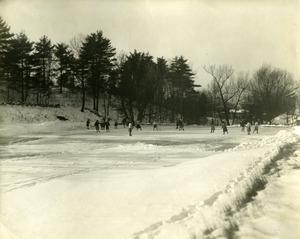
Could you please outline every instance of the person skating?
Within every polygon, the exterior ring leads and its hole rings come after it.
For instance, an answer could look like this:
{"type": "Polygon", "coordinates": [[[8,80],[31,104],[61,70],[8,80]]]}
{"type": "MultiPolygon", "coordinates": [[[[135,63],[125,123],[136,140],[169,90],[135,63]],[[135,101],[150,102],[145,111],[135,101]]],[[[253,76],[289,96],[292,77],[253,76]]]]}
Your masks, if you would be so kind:
{"type": "Polygon", "coordinates": [[[228,135],[228,130],[225,122],[222,122],[222,124],[223,134],[227,133],[228,135]]]}
{"type": "Polygon", "coordinates": [[[211,132],[209,133],[214,133],[215,129],[214,121],[212,119],[211,126],[211,132]]]}
{"type": "Polygon", "coordinates": [[[137,122],[135,127],[136,127],[137,130],[141,130],[142,132],[141,124],[138,122],[137,122]]]}
{"type": "Polygon", "coordinates": [[[127,119],[125,117],[122,121],[123,127],[125,128],[127,123],[127,119]]]}
{"type": "Polygon", "coordinates": [[[109,130],[110,124],[108,120],[105,122],[105,124],[106,132],[110,132],[110,128],[109,130]]]}
{"type": "Polygon", "coordinates": [[[179,123],[178,121],[179,126],[179,130],[185,131],[184,130],[184,124],[182,119],[179,119],[179,123]]]}
{"type": "Polygon", "coordinates": [[[159,131],[157,130],[159,130],[158,127],[157,123],[154,121],[153,124],[153,130],[159,131]]]}
{"type": "Polygon", "coordinates": [[[98,132],[100,132],[99,127],[100,123],[97,119],[95,123],[95,125],[94,123],[96,130],[96,132],[100,133],[98,132]]]}
{"type": "Polygon", "coordinates": [[[90,119],[87,119],[86,125],[87,129],[89,129],[90,123],[90,119]]]}
{"type": "Polygon", "coordinates": [[[241,132],[245,132],[245,122],[242,120],[240,124],[241,128],[241,132]]]}
{"type": "Polygon", "coordinates": [[[249,136],[251,132],[251,125],[249,121],[246,126],[248,134],[249,136]]]}
{"type": "Polygon", "coordinates": [[[100,124],[101,128],[101,130],[104,130],[106,125],[106,121],[102,120],[100,124]]]}
{"type": "Polygon", "coordinates": [[[132,131],[133,125],[131,121],[130,121],[128,125],[129,136],[132,136],[132,131]]]}
{"type": "Polygon", "coordinates": [[[258,135],[258,122],[255,122],[254,127],[253,133],[255,133],[255,131],[258,135]]]}

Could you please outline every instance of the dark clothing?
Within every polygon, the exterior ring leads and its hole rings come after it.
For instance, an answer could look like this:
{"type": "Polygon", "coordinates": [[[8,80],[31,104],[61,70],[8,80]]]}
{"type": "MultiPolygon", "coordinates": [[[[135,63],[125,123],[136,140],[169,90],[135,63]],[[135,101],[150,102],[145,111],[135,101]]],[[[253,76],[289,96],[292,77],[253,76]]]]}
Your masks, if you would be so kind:
{"type": "Polygon", "coordinates": [[[110,132],[109,128],[110,126],[110,124],[107,120],[105,123],[106,132],[110,132]]]}
{"type": "Polygon", "coordinates": [[[184,124],[182,120],[180,119],[178,122],[179,126],[178,124],[179,128],[179,130],[183,130],[184,132],[184,124]]]}
{"type": "Polygon", "coordinates": [[[214,133],[215,129],[215,128],[214,124],[211,124],[211,132],[209,133],[214,133]]]}
{"type": "Polygon", "coordinates": [[[99,132],[101,132],[99,130],[99,126],[100,124],[98,120],[97,120],[94,125],[95,125],[96,131],[99,132]]]}
{"type": "Polygon", "coordinates": [[[101,130],[104,130],[106,125],[106,123],[105,122],[101,122],[100,126],[101,124],[101,130]]]}
{"type": "Polygon", "coordinates": [[[141,126],[138,122],[136,125],[136,129],[139,130],[139,129],[142,130],[141,126]]]}
{"type": "Polygon", "coordinates": [[[243,121],[240,123],[241,129],[242,127],[241,131],[244,132],[245,128],[245,123],[243,121]]]}
{"type": "Polygon", "coordinates": [[[228,135],[228,130],[226,124],[224,123],[222,123],[223,134],[225,134],[227,132],[228,135]]]}

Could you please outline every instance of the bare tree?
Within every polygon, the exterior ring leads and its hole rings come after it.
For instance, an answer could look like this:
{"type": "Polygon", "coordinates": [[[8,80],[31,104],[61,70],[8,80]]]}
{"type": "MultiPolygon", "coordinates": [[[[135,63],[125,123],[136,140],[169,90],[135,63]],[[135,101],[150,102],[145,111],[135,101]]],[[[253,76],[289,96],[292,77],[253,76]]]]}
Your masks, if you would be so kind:
{"type": "Polygon", "coordinates": [[[268,65],[264,65],[254,74],[251,87],[254,109],[253,113],[256,117],[260,117],[267,121],[271,123],[274,118],[279,115],[287,112],[291,112],[295,110],[295,97],[293,97],[293,93],[298,87],[291,74],[283,70],[277,69],[272,69],[272,67],[268,65]]]}
{"type": "Polygon", "coordinates": [[[81,33],[73,37],[70,41],[70,47],[72,51],[75,58],[78,59],[79,57],[80,50],[84,41],[86,37],[83,33],[81,33]]]}
{"type": "Polygon", "coordinates": [[[238,77],[235,80],[234,85],[233,83],[234,91],[235,92],[236,92],[235,96],[232,99],[233,111],[234,109],[232,120],[232,124],[236,123],[235,122],[236,116],[237,111],[243,95],[249,88],[249,73],[239,73],[238,77]]]}
{"type": "Polygon", "coordinates": [[[222,121],[223,115],[223,113],[227,124],[228,126],[230,124],[229,119],[229,104],[230,100],[238,94],[238,90],[232,89],[230,79],[233,75],[234,71],[231,66],[226,65],[222,65],[218,67],[214,65],[207,66],[209,67],[204,66],[203,68],[206,72],[212,76],[213,80],[212,87],[213,95],[215,95],[216,99],[216,109],[220,119],[222,121]]]}

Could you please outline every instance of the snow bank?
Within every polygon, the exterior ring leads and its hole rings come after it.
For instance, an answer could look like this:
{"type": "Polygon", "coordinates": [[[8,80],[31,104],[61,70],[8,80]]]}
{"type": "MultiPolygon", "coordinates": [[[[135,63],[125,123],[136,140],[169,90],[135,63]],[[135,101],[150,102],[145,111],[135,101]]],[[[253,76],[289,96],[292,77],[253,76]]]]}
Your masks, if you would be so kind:
{"type": "MultiPolygon", "coordinates": [[[[299,200],[294,200],[295,196],[294,193],[299,196],[300,175],[299,171],[293,172],[288,176],[286,175],[293,167],[288,166],[285,161],[280,166],[285,170],[283,178],[276,182],[271,182],[267,190],[263,190],[260,194],[260,199],[256,199],[254,203],[249,204],[248,201],[252,201],[257,192],[251,192],[257,182],[262,183],[271,180],[271,176],[264,175],[265,168],[279,155],[281,150],[287,146],[297,142],[298,138],[293,132],[281,131],[274,137],[268,137],[259,142],[247,144],[244,143],[228,151],[250,150],[264,148],[264,154],[255,161],[223,190],[214,194],[210,199],[200,203],[183,208],[181,213],[167,220],[157,223],[146,229],[135,234],[128,238],[137,239],[157,239],[178,238],[182,239],[205,238],[230,238],[234,235],[240,238],[270,238],[271,235],[275,238],[300,238],[300,230],[297,226],[300,216],[300,205],[299,200]],[[280,200],[276,200],[280,195],[284,195],[280,200]],[[275,185],[280,186],[280,190],[277,190],[275,185]],[[256,204],[258,200],[260,201],[260,207],[256,204]],[[244,211],[240,208],[247,206],[244,211]],[[259,215],[259,219],[254,219],[259,215]],[[266,212],[270,213],[266,216],[266,212]]],[[[299,152],[291,164],[300,168],[299,152]]],[[[261,190],[264,188],[257,188],[254,190],[261,190]]]]}
{"type": "Polygon", "coordinates": [[[58,121],[58,116],[62,116],[72,122],[85,122],[88,118],[94,121],[100,118],[86,109],[84,113],[77,109],[70,107],[55,108],[35,106],[31,107],[14,105],[10,106],[0,105],[0,124],[33,123],[40,123],[52,121],[58,121]]]}

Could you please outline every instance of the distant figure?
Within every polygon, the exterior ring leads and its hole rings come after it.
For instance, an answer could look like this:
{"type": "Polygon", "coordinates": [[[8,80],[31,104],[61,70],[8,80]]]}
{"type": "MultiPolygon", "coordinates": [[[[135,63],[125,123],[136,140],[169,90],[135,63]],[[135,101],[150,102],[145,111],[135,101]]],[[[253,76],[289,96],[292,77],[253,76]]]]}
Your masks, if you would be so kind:
{"type": "Polygon", "coordinates": [[[103,119],[100,124],[101,128],[101,130],[104,130],[106,125],[106,123],[103,119]]]}
{"type": "Polygon", "coordinates": [[[228,135],[228,130],[225,122],[222,122],[223,136],[226,132],[228,135]]]}
{"type": "Polygon", "coordinates": [[[94,125],[95,125],[96,131],[96,132],[100,132],[99,129],[100,122],[97,120],[94,125]]]}
{"type": "Polygon", "coordinates": [[[209,133],[214,133],[215,129],[215,126],[213,121],[212,120],[211,127],[211,132],[209,133]]]}
{"type": "Polygon", "coordinates": [[[118,122],[116,120],[114,124],[114,129],[118,129],[118,122]]]}
{"type": "Polygon", "coordinates": [[[254,127],[253,134],[255,131],[258,135],[258,122],[255,122],[254,127]]]}
{"type": "Polygon", "coordinates": [[[133,125],[131,121],[130,121],[128,125],[129,136],[132,136],[132,129],[133,125]]]}
{"type": "Polygon", "coordinates": [[[109,130],[110,124],[108,120],[105,122],[105,126],[106,132],[110,132],[110,128],[109,130]]]}
{"type": "Polygon", "coordinates": [[[125,129],[127,121],[125,117],[122,121],[123,126],[125,129]]]}
{"type": "Polygon", "coordinates": [[[153,124],[153,130],[157,130],[158,131],[159,130],[158,127],[157,123],[154,121],[153,124]]]}
{"type": "Polygon", "coordinates": [[[142,130],[141,125],[139,122],[137,122],[135,127],[136,127],[137,130],[142,130]]]}
{"type": "Polygon", "coordinates": [[[249,136],[251,132],[251,125],[249,121],[246,126],[248,134],[249,136]]]}
{"type": "Polygon", "coordinates": [[[183,119],[179,119],[178,123],[179,129],[180,130],[184,131],[184,124],[182,120],[183,119]]]}
{"type": "Polygon", "coordinates": [[[241,132],[244,132],[245,130],[245,124],[243,120],[240,122],[241,130],[241,132]]]}
{"type": "Polygon", "coordinates": [[[87,130],[88,128],[89,130],[90,123],[90,119],[88,119],[86,123],[87,130]]]}

